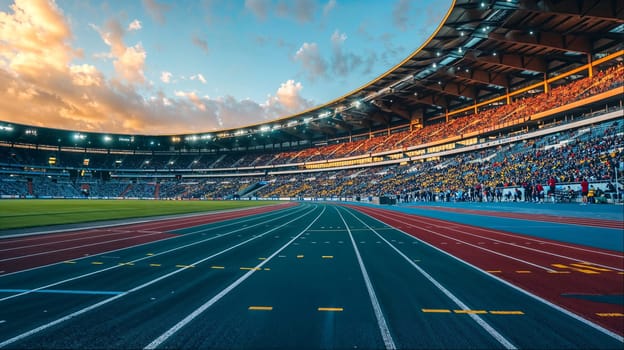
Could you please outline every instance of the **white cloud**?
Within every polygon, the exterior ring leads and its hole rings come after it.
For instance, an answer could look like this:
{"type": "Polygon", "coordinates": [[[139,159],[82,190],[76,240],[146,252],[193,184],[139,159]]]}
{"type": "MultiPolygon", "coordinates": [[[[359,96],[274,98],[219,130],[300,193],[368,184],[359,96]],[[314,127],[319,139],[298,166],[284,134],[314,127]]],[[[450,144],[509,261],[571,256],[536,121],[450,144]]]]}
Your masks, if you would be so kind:
{"type": "Polygon", "coordinates": [[[145,66],[146,53],[141,44],[140,43],[132,47],[127,47],[122,55],[117,58],[114,62],[114,66],[117,73],[130,82],[144,83],[145,79],[143,67],[145,66]]]}
{"type": "Polygon", "coordinates": [[[336,0],[329,0],[323,7],[323,16],[326,17],[336,6],[336,0]]]}
{"type": "Polygon", "coordinates": [[[203,75],[200,72],[199,74],[191,76],[190,79],[193,80],[199,80],[201,83],[206,84],[207,82],[203,75]]]}
{"type": "Polygon", "coordinates": [[[70,66],[70,73],[72,81],[75,85],[82,86],[101,86],[103,79],[102,74],[94,66],[86,64],[80,65],[74,65],[70,66]]]}
{"type": "Polygon", "coordinates": [[[142,29],[142,27],[141,23],[137,18],[130,23],[128,27],[128,31],[136,31],[142,29]]]}
{"type": "Polygon", "coordinates": [[[172,73],[167,71],[162,71],[164,72],[161,72],[160,80],[165,83],[167,83],[167,84],[171,82],[172,73]]]}
{"type": "Polygon", "coordinates": [[[327,63],[323,59],[320,54],[318,46],[316,43],[308,43],[306,42],[298,49],[294,57],[295,61],[300,61],[302,65],[304,70],[308,75],[309,79],[313,81],[320,77],[325,76],[327,69],[327,63]]]}

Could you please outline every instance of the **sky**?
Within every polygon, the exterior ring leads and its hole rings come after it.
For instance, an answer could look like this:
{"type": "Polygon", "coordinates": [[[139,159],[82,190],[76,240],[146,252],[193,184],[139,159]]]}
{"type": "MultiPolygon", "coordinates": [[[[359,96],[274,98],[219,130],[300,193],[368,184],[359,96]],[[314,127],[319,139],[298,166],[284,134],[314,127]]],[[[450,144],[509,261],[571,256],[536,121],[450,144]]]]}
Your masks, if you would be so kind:
{"type": "Polygon", "coordinates": [[[415,50],[433,33],[451,6],[451,0],[193,0],[174,1],[153,0],[0,0],[0,121],[80,131],[159,135],[188,134],[235,128],[282,118],[322,105],[361,87],[398,64],[415,50]]]}

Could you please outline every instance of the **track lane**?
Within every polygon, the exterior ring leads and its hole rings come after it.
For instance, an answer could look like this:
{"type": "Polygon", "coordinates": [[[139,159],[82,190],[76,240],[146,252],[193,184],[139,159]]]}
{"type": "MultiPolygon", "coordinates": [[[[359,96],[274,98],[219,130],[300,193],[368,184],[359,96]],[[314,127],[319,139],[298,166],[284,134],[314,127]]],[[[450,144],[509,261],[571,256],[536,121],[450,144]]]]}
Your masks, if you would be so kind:
{"type": "MultiPolygon", "coordinates": [[[[396,230],[376,230],[380,239],[386,238],[386,242],[406,256],[405,261],[417,268],[421,268],[430,272],[432,276],[445,286],[458,295],[477,311],[485,311],[482,316],[506,337],[510,338],[513,344],[521,348],[622,348],[623,338],[614,334],[609,335],[564,312],[559,312],[554,308],[547,307],[544,303],[513,286],[489,275],[429,244],[405,244],[416,238],[407,233],[396,230]],[[492,312],[499,310],[519,310],[524,312],[520,317],[509,314],[497,314],[492,312]],[[417,261],[409,258],[418,256],[417,261]]],[[[378,225],[381,221],[362,212],[355,214],[371,228],[378,225]]],[[[451,316],[447,313],[434,313],[431,317],[451,316]]],[[[375,247],[370,254],[378,254],[379,247],[375,247]]],[[[457,330],[454,326],[450,335],[457,330]]],[[[416,288],[413,293],[420,293],[416,288]]],[[[398,298],[391,298],[393,302],[398,298]]],[[[425,346],[429,348],[439,346],[425,346]]]]}
{"type": "Polygon", "coordinates": [[[563,216],[540,214],[531,214],[507,212],[495,211],[479,209],[449,208],[437,206],[418,205],[412,207],[430,210],[442,211],[456,213],[471,214],[492,217],[498,217],[525,220],[533,222],[537,221],[573,225],[597,227],[624,230],[624,222],[617,220],[585,218],[570,216],[563,216]]]}
{"type": "Polygon", "coordinates": [[[177,224],[174,219],[148,221],[140,224],[120,225],[104,229],[112,231],[110,235],[92,235],[98,231],[89,229],[68,233],[58,233],[24,237],[15,239],[0,239],[0,243],[5,242],[10,247],[11,251],[3,252],[0,262],[0,275],[60,262],[108,252],[143,244],[177,237],[171,233],[166,231],[178,230],[190,227],[195,227],[212,223],[241,218],[245,216],[272,212],[290,208],[291,204],[232,211],[180,218],[177,224]],[[76,240],[76,236],[81,237],[80,241],[76,240]]]}
{"type": "MultiPolygon", "coordinates": [[[[518,286],[586,318],[620,335],[624,334],[624,319],[620,317],[606,317],[600,315],[609,314],[624,314],[624,305],[598,301],[624,295],[624,276],[620,270],[598,271],[595,266],[583,264],[581,259],[563,264],[561,258],[548,258],[519,247],[503,248],[506,244],[479,245],[479,240],[486,240],[452,231],[454,223],[441,224],[441,220],[435,220],[439,224],[432,225],[429,219],[383,209],[364,208],[358,206],[357,209],[405,231],[412,235],[446,251],[518,286]],[[577,263],[590,267],[580,268],[577,263]],[[556,273],[548,273],[550,268],[556,273]],[[459,234],[461,238],[455,238],[459,234]]],[[[607,262],[596,260],[591,261],[592,264],[608,266],[614,257],[606,255],[599,255],[599,259],[612,259],[607,262]]],[[[578,254],[578,250],[573,250],[568,254],[578,254]]],[[[622,262],[616,262],[618,267],[622,262]]]]}
{"type": "MultiPolygon", "coordinates": [[[[178,268],[169,263],[162,269],[150,269],[140,265],[141,271],[131,270],[137,265],[85,278],[64,283],[63,287],[71,288],[88,286],[97,289],[107,286],[126,291],[122,294],[102,300],[99,304],[92,304],[85,306],[74,314],[67,314],[59,318],[50,318],[39,327],[21,332],[8,340],[1,344],[8,345],[20,340],[19,346],[29,346],[24,344],[38,344],[32,347],[45,347],[52,343],[59,347],[76,347],[79,342],[82,347],[116,347],[113,343],[119,340],[119,347],[137,348],[143,344],[132,343],[141,337],[132,338],[136,335],[129,328],[121,339],[113,340],[107,337],[111,329],[116,329],[121,326],[117,322],[125,322],[135,318],[131,315],[144,312],[150,313],[155,311],[153,299],[167,306],[167,298],[157,299],[152,295],[178,290],[180,294],[171,293],[169,300],[174,306],[179,295],[184,295],[184,291],[191,293],[190,297],[184,299],[187,303],[173,310],[161,306],[159,310],[169,310],[160,317],[174,317],[173,313],[182,312],[201,300],[194,286],[207,275],[213,278],[217,277],[209,267],[206,262],[217,256],[232,254],[237,256],[241,250],[248,251],[260,244],[275,244],[274,240],[268,238],[266,233],[290,224],[313,212],[313,208],[303,213],[292,213],[289,220],[281,224],[274,224],[267,228],[247,228],[242,237],[221,235],[217,237],[232,240],[224,244],[210,245],[195,245],[188,249],[167,254],[172,259],[179,261],[183,259],[188,260],[188,264],[178,268]],[[65,336],[58,338],[56,332],[63,332],[65,336]],[[93,325],[85,330],[85,323],[93,325]],[[81,334],[78,340],[73,334],[81,334]],[[89,337],[86,333],[94,335],[89,337]],[[135,345],[122,345],[131,343],[135,345]]],[[[234,277],[230,276],[207,285],[215,289],[220,284],[234,277]]],[[[155,330],[162,328],[163,320],[159,319],[151,323],[155,330]]],[[[146,322],[151,321],[151,317],[147,316],[142,319],[146,322]]],[[[147,334],[143,328],[138,334],[147,334]]],[[[236,269],[235,274],[241,273],[236,269]]]]}

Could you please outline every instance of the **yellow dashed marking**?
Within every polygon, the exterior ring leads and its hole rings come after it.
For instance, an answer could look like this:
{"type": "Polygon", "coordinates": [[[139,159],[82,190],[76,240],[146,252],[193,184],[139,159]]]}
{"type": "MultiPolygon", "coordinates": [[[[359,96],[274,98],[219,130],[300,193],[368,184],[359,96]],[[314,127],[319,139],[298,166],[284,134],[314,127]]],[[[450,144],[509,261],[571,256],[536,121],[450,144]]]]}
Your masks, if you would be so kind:
{"type": "Polygon", "coordinates": [[[297,255],[296,257],[299,259],[304,258],[304,255],[297,255]]]}
{"type": "Polygon", "coordinates": [[[548,271],[548,273],[555,274],[569,274],[572,272],[568,271],[562,271],[550,270],[552,271],[548,271]]]}
{"type": "Polygon", "coordinates": [[[485,314],[488,312],[485,310],[455,310],[453,311],[457,314],[485,314]]]}
{"type": "Polygon", "coordinates": [[[134,266],[134,263],[132,262],[123,262],[118,264],[121,266],[125,265],[130,266],[134,266]]]}
{"type": "Polygon", "coordinates": [[[327,255],[323,255],[322,258],[325,259],[333,259],[333,256],[327,255]]]}
{"type": "Polygon", "coordinates": [[[624,314],[622,313],[596,313],[597,316],[604,317],[624,317],[624,314]]]}
{"type": "Polygon", "coordinates": [[[496,315],[522,315],[525,313],[521,311],[491,311],[488,313],[496,315]]]}
{"type": "Polygon", "coordinates": [[[624,275],[624,272],[619,272],[616,274],[624,275]]]}
{"type": "Polygon", "coordinates": [[[429,313],[451,313],[451,310],[447,309],[422,309],[422,312],[429,313]]]}
{"type": "Polygon", "coordinates": [[[258,260],[266,260],[266,258],[265,257],[262,257],[258,258],[258,260]]]}
{"type": "Polygon", "coordinates": [[[264,268],[265,271],[270,271],[270,268],[264,268]]]}
{"type": "Polygon", "coordinates": [[[64,263],[69,264],[74,264],[77,262],[73,261],[64,261],[64,263]]]}
{"type": "Polygon", "coordinates": [[[222,266],[211,266],[211,269],[224,269],[224,267],[222,266]]]}
{"type": "Polygon", "coordinates": [[[146,256],[152,256],[155,254],[153,253],[147,253],[146,256]]]}
{"type": "Polygon", "coordinates": [[[491,273],[502,273],[502,271],[500,270],[486,270],[486,272],[491,273]]]}
{"type": "Polygon", "coordinates": [[[335,307],[320,307],[316,310],[321,311],[338,312],[342,312],[343,310],[343,308],[335,307]]]}
{"type": "Polygon", "coordinates": [[[570,264],[571,266],[583,268],[599,271],[607,272],[611,271],[611,270],[604,268],[592,266],[590,266],[582,264],[576,264],[572,263],[574,264],[570,264]]]}
{"type": "Polygon", "coordinates": [[[187,265],[177,264],[179,265],[175,265],[175,267],[180,268],[193,268],[196,266],[192,265],[187,265]]]}
{"type": "MultiPolygon", "coordinates": [[[[561,268],[566,269],[571,269],[582,273],[589,274],[597,274],[601,273],[594,270],[591,270],[595,268],[593,267],[586,266],[591,269],[584,269],[576,267],[572,267],[562,264],[552,264],[553,267],[561,268]]],[[[573,265],[581,265],[579,264],[570,264],[573,265]]]]}
{"type": "Polygon", "coordinates": [[[529,270],[516,270],[516,273],[523,274],[528,274],[532,272],[529,270]]]}
{"type": "Polygon", "coordinates": [[[249,305],[248,310],[263,311],[269,311],[273,310],[273,307],[271,306],[250,306],[249,305]]]}
{"type": "Polygon", "coordinates": [[[100,265],[104,264],[103,262],[95,261],[93,262],[91,262],[91,264],[96,265],[100,265]]]}
{"type": "Polygon", "coordinates": [[[153,263],[148,266],[155,267],[159,267],[162,265],[160,264],[153,263]]]}
{"type": "Polygon", "coordinates": [[[240,270],[261,270],[260,268],[252,267],[240,267],[240,270]]]}

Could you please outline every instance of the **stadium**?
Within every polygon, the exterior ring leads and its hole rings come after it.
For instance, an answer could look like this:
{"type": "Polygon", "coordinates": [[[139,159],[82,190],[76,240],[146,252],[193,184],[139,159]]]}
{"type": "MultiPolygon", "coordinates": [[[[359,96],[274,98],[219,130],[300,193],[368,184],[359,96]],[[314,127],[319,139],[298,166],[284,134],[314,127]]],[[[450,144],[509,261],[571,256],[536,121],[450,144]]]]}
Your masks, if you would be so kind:
{"type": "Polygon", "coordinates": [[[617,1],[456,0],[432,35],[399,64],[360,88],[303,112],[248,126],[199,133],[158,135],[88,132],[0,120],[0,348],[213,348],[462,349],[467,348],[622,349],[624,339],[624,3],[617,1]]]}

